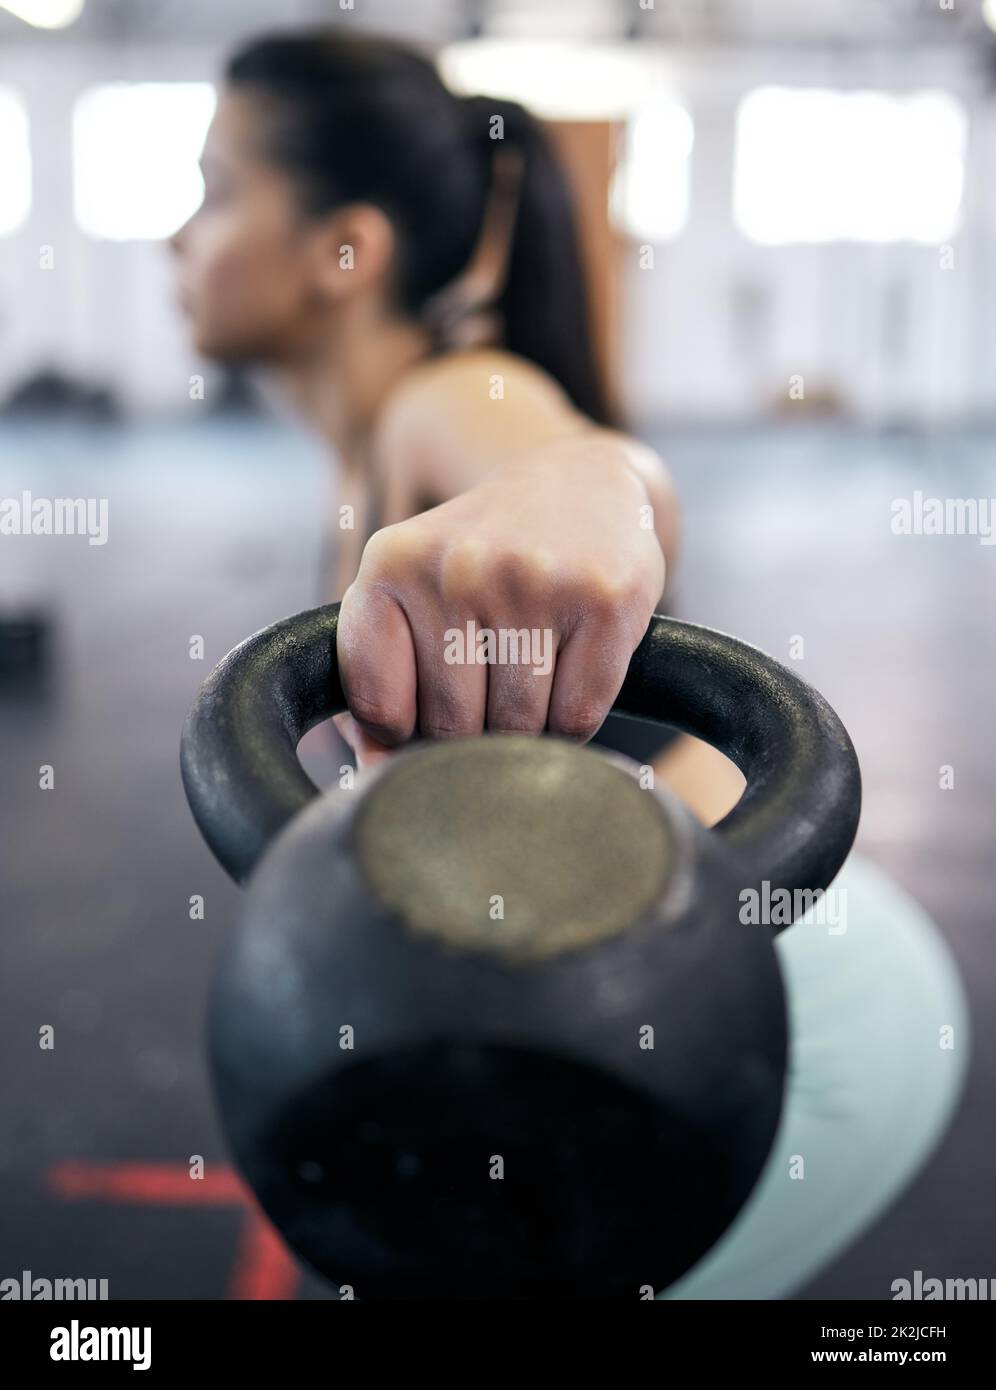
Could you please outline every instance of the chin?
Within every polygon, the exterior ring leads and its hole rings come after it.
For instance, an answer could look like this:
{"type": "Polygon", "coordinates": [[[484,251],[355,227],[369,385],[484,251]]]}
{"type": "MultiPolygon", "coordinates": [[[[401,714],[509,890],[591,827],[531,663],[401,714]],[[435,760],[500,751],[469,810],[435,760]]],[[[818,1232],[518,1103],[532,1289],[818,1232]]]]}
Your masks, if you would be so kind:
{"type": "Polygon", "coordinates": [[[222,365],[244,365],[256,360],[258,356],[248,345],[222,338],[205,331],[197,331],[193,336],[193,346],[198,354],[222,365]]]}

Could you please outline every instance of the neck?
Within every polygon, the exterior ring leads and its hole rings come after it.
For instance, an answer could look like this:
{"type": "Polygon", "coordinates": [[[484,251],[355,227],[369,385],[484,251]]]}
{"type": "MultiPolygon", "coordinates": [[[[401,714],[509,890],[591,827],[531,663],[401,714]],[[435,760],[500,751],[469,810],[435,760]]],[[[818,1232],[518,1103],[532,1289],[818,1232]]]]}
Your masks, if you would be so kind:
{"type": "Polygon", "coordinates": [[[368,458],[371,437],[380,409],[393,388],[409,369],[429,354],[428,334],[415,324],[398,319],[388,319],[357,306],[344,313],[326,332],[320,332],[304,351],[279,365],[279,381],[298,410],[330,445],[348,471],[363,469],[368,458]]]}

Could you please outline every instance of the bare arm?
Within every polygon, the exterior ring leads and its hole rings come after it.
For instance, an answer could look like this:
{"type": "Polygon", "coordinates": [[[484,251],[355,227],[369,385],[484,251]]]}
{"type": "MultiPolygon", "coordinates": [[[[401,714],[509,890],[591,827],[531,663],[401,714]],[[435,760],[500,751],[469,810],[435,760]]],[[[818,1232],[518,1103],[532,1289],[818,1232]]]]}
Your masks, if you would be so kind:
{"type": "Polygon", "coordinates": [[[677,527],[675,496],[663,465],[653,452],[626,435],[597,427],[576,411],[557,386],[533,366],[502,352],[475,352],[426,365],[411,374],[384,414],[374,447],[385,493],[385,523],[365,547],[356,579],[344,595],[339,627],[339,661],[350,710],[366,735],[389,747],[405,741],[417,731],[432,738],[478,733],[483,729],[537,733],[547,728],[584,741],[598,729],[620,688],[631,657],[663,592],[667,560],[674,556],[677,527]],[[501,664],[469,654],[454,657],[446,642],[469,623],[494,631],[527,630],[548,643],[556,661],[501,664]],[[437,503],[412,517],[418,497],[437,503]]]}
{"type": "Polygon", "coordinates": [[[406,520],[415,510],[415,498],[428,497],[441,503],[504,469],[533,459],[537,450],[571,439],[605,460],[606,469],[626,467],[642,480],[653,515],[654,528],[670,575],[678,550],[679,517],[676,493],[666,467],[653,449],[622,432],[601,428],[577,411],[558,385],[529,362],[498,350],[467,352],[437,360],[413,372],[395,395],[382,421],[375,447],[383,471],[386,503],[384,525],[406,520]]]}

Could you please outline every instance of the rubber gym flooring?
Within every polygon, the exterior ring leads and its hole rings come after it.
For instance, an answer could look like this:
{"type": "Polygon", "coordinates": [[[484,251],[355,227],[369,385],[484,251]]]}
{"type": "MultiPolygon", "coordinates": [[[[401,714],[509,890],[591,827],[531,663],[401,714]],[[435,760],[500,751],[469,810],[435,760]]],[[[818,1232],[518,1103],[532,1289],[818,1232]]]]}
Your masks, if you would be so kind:
{"type": "MultiPolygon", "coordinates": [[[[0,596],[44,603],[55,621],[53,672],[46,692],[0,696],[0,1277],[107,1278],[111,1298],[328,1298],[329,1289],[297,1268],[248,1203],[228,1163],[210,1102],[201,1030],[213,960],[240,898],[201,843],[181,795],[178,732],[198,684],[228,648],[262,625],[318,601],[320,533],[330,506],[326,467],[315,445],[283,424],[254,420],[175,427],[0,426],[2,495],[107,497],[111,538],[105,547],[72,538],[4,536],[0,542],[0,596]],[[189,1182],[190,1156],[206,1160],[207,1180],[189,1182]],[[191,922],[187,900],[203,893],[207,916],[191,922]],[[39,790],[39,767],[53,766],[54,790],[39,790]],[[192,636],[204,637],[204,660],[189,659],[192,636]],[[38,1047],[44,1026],[54,1028],[54,1048],[38,1047]]],[[[993,438],[982,434],[905,435],[795,426],[776,431],[676,432],[658,441],[679,483],[687,528],[675,612],[733,633],[787,661],[793,637],[806,643],[796,669],[825,693],[847,725],[860,755],[866,793],[858,847],[918,898],[939,924],[963,973],[973,1014],[974,1048],[969,1083],[953,1126],[927,1168],[894,1207],[800,1297],[882,1298],[892,1279],[917,1268],[937,1276],[988,1277],[996,1215],[991,1197],[996,1014],[993,894],[996,741],[993,737],[995,550],[971,536],[894,536],[890,527],[892,499],[913,495],[980,498],[993,495],[993,438]],[[955,767],[955,789],[939,790],[938,768],[955,767]]],[[[309,735],[304,759],[318,782],[334,772],[320,735],[309,735]]]]}

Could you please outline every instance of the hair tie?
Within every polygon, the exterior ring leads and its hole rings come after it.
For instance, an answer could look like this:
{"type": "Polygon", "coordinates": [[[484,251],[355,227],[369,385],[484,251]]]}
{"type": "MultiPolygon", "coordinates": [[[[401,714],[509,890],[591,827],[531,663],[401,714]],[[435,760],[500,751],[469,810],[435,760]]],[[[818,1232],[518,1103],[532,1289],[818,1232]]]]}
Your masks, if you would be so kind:
{"type": "Polygon", "coordinates": [[[493,157],[491,184],[477,241],[465,268],[455,278],[425,301],[419,314],[439,349],[474,346],[492,343],[501,336],[501,316],[494,306],[505,290],[524,171],[524,157],[518,149],[501,149],[493,157]]]}

